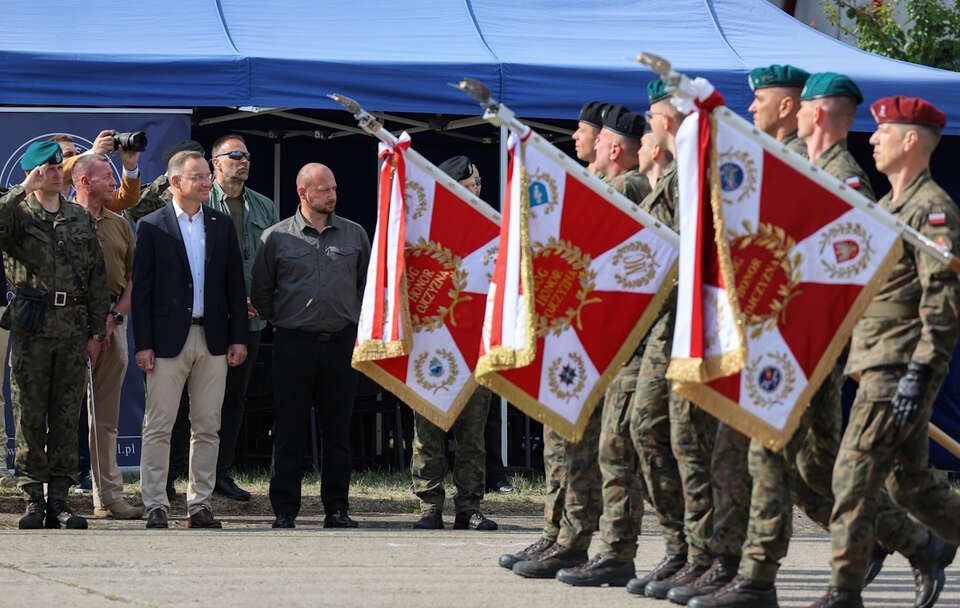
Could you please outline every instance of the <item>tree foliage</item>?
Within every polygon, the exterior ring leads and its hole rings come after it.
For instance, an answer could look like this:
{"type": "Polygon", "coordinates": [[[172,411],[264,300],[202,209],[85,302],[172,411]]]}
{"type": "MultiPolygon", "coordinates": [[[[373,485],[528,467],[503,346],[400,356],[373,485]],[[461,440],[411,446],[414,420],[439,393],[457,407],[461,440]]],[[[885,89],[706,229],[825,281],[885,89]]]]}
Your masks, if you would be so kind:
{"type": "Polygon", "coordinates": [[[859,47],[869,52],[924,65],[956,71],[960,71],[960,0],[866,0],[819,0],[830,23],[839,29],[840,33],[856,39],[859,47]],[[900,9],[906,20],[901,24],[897,19],[900,9]]]}

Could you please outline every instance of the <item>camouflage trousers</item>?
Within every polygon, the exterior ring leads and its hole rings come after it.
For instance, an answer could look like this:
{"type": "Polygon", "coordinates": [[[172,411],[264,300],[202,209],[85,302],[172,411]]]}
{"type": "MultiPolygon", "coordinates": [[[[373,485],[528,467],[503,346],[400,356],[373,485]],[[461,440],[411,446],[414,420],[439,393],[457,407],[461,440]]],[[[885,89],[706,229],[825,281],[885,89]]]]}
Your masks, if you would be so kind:
{"type": "Polygon", "coordinates": [[[574,549],[587,550],[593,533],[597,528],[601,501],[600,492],[600,473],[597,462],[597,453],[603,404],[597,405],[588,422],[580,441],[576,443],[570,442],[551,430],[545,429],[544,460],[547,491],[544,502],[544,523],[543,537],[574,549]]]}
{"type": "MultiPolygon", "coordinates": [[[[757,440],[750,442],[749,468],[753,483],[750,505],[750,520],[740,568],[741,575],[752,580],[774,583],[781,558],[786,555],[792,531],[793,505],[797,504],[812,520],[827,529],[834,501],[830,481],[840,442],[842,429],[841,396],[843,360],[836,366],[812,399],[793,437],[778,453],[770,450],[757,440]]],[[[878,542],[888,550],[910,556],[926,541],[927,531],[923,526],[912,520],[883,491],[878,500],[877,526],[878,542]]]]}
{"type": "MultiPolygon", "coordinates": [[[[453,481],[457,491],[454,501],[456,514],[478,512],[485,488],[485,458],[484,429],[490,405],[491,391],[483,387],[478,387],[451,428],[456,444],[453,467],[453,481]]],[[[411,470],[413,492],[420,499],[421,509],[438,508],[442,510],[445,499],[444,479],[447,468],[445,444],[447,433],[419,414],[415,414],[411,470]]]]}
{"type": "Polygon", "coordinates": [[[48,482],[48,495],[52,498],[66,498],[70,487],[75,484],[78,465],[78,427],[80,407],[86,391],[86,365],[85,342],[84,338],[54,339],[27,335],[15,327],[10,336],[10,379],[16,439],[14,466],[17,483],[22,488],[48,482]]]}
{"type": "Polygon", "coordinates": [[[684,496],[684,529],[689,548],[689,561],[702,565],[710,563],[718,555],[739,556],[746,536],[749,514],[746,506],[750,500],[751,482],[747,466],[749,438],[718,421],[711,415],[674,393],[670,400],[670,422],[672,447],[679,467],[684,496]]]}
{"type": "Polygon", "coordinates": [[[893,423],[891,401],[906,367],[893,365],[863,371],[833,472],[832,485],[835,501],[830,521],[833,560],[832,585],[846,589],[860,590],[876,534],[875,528],[881,485],[885,485],[892,498],[915,518],[950,543],[960,544],[960,493],[928,466],[928,426],[934,401],[944,376],[940,374],[931,379],[922,408],[902,429],[893,423]]]}
{"type": "Polygon", "coordinates": [[[669,391],[665,375],[668,359],[655,349],[645,349],[630,360],[620,371],[606,393],[600,439],[599,458],[602,480],[603,513],[600,518],[599,553],[613,557],[620,561],[632,561],[635,557],[644,509],[644,499],[651,503],[658,518],[668,554],[687,554],[687,545],[683,528],[683,495],[679,471],[670,446],[669,391]]]}

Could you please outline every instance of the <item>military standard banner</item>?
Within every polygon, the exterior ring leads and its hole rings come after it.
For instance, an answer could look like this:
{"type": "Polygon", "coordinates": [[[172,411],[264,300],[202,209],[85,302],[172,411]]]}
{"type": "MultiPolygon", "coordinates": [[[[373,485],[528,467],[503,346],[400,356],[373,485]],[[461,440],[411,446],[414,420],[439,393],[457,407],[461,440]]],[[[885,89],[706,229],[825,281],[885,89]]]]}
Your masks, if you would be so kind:
{"type": "Polygon", "coordinates": [[[621,365],[632,355],[672,288],[676,270],[677,236],[644,213],[528,128],[510,135],[507,192],[502,207],[500,241],[486,305],[481,350],[476,379],[571,441],[579,440],[590,414],[621,365]]]}
{"type": "Polygon", "coordinates": [[[901,253],[898,227],[875,212],[868,201],[851,188],[807,162],[720,105],[714,108],[700,103],[700,111],[685,121],[677,137],[682,241],[698,244],[692,259],[715,259],[720,267],[697,277],[681,259],[680,293],[692,294],[679,307],[673,356],[681,360],[690,355],[689,344],[699,342],[705,353],[727,351],[740,334],[746,342],[741,370],[703,382],[686,376],[688,361],[668,370],[676,391],[736,429],[778,450],[792,435],[811,397],[835,364],[855,324],[901,253]],[[743,324],[740,332],[730,323],[743,324]]]}
{"type": "Polygon", "coordinates": [[[435,424],[448,431],[477,387],[473,377],[487,291],[498,242],[499,214],[410,148],[409,138],[404,137],[381,153],[381,191],[376,237],[373,247],[352,364],[435,424]],[[404,333],[404,314],[408,320],[410,333],[404,333]]]}

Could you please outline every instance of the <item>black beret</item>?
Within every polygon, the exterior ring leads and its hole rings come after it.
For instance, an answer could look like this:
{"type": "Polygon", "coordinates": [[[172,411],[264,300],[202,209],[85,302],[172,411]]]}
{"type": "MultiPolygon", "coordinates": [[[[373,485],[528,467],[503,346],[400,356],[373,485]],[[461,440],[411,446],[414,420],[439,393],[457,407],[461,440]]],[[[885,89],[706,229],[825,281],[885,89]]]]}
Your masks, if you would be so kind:
{"type": "Polygon", "coordinates": [[[467,156],[463,155],[459,155],[446,160],[437,167],[455,180],[460,180],[465,179],[471,176],[473,171],[473,164],[467,156]]]}
{"type": "Polygon", "coordinates": [[[596,101],[589,101],[581,109],[578,117],[578,121],[587,123],[599,129],[603,127],[603,117],[610,105],[596,101]]]}
{"type": "Polygon", "coordinates": [[[205,156],[205,150],[201,144],[194,140],[183,140],[165,151],[162,157],[162,163],[165,168],[168,165],[171,158],[176,154],[183,151],[195,151],[199,152],[205,156]]]}
{"type": "Polygon", "coordinates": [[[643,117],[629,111],[626,107],[619,105],[615,105],[610,107],[603,121],[603,128],[607,129],[622,136],[632,139],[640,140],[644,134],[645,121],[643,117]]]}

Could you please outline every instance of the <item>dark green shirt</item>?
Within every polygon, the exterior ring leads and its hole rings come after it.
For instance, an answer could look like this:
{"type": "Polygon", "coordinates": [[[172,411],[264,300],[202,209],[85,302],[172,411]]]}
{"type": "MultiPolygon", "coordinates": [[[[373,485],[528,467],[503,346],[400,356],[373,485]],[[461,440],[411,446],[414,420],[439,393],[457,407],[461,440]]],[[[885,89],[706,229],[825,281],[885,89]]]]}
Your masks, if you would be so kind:
{"type": "Polygon", "coordinates": [[[243,243],[243,198],[242,197],[226,197],[225,200],[230,215],[233,221],[239,243],[243,243]]]}

